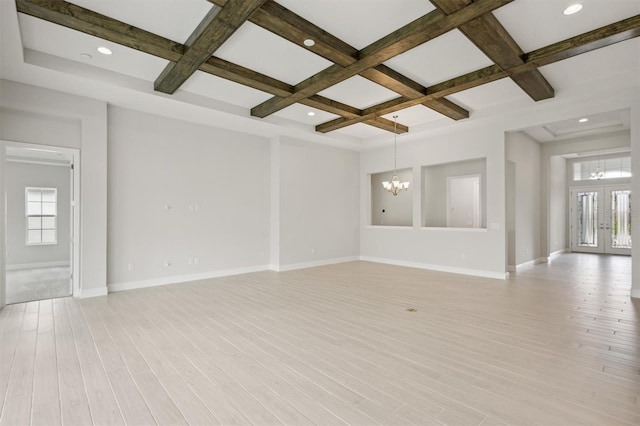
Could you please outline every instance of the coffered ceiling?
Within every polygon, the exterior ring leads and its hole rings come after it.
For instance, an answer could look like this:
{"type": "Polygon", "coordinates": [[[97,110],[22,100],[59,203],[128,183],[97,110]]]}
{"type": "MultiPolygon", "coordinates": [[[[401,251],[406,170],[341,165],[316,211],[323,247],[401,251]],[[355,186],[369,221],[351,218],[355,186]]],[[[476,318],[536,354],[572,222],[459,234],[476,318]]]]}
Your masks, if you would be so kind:
{"type": "MultiPolygon", "coordinates": [[[[72,2],[39,0],[2,0],[3,45],[19,44],[25,61],[72,76],[139,93],[141,99],[185,102],[227,114],[338,138],[365,139],[394,132],[403,133],[472,119],[477,112],[514,101],[540,102],[559,96],[573,84],[640,70],[640,0],[582,0],[583,10],[567,17],[562,12],[572,1],[558,0],[315,0],[76,0],[72,2]],[[95,49],[107,46],[114,54],[102,55],[95,49]]],[[[2,74],[10,74],[3,63],[2,74]]]]}

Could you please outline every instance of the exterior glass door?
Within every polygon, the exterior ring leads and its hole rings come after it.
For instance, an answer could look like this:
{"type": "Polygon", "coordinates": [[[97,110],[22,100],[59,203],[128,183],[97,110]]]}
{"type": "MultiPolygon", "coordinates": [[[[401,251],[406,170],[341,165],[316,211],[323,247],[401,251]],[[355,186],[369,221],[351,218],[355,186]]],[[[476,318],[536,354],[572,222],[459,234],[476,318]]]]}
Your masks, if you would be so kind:
{"type": "Polygon", "coordinates": [[[628,185],[617,185],[619,186],[587,187],[571,188],[571,250],[579,252],[605,253],[631,255],[631,192],[628,185]]]}

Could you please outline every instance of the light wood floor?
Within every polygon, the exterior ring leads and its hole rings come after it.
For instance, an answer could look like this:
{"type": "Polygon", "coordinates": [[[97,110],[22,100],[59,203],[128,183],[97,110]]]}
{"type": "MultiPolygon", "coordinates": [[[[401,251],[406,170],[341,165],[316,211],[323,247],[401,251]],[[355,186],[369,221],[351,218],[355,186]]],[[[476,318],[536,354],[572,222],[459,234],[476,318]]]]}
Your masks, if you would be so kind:
{"type": "Polygon", "coordinates": [[[12,305],[0,312],[0,366],[1,424],[259,424],[323,424],[578,425],[640,424],[640,303],[630,301],[630,261],[629,257],[568,254],[519,272],[511,280],[501,281],[361,262],[357,262],[282,273],[264,272],[192,283],[110,294],[106,297],[78,301],[67,298],[12,305]]]}

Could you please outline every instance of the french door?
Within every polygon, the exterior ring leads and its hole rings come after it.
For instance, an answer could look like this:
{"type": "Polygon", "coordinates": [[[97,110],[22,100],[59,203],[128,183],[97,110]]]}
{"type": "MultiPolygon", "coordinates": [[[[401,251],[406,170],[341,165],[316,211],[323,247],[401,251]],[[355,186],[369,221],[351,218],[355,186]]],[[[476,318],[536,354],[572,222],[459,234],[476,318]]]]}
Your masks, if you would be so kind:
{"type": "Polygon", "coordinates": [[[617,185],[615,186],[581,187],[571,188],[571,250],[578,252],[604,253],[630,255],[632,246],[631,237],[631,191],[629,185],[617,185]]]}

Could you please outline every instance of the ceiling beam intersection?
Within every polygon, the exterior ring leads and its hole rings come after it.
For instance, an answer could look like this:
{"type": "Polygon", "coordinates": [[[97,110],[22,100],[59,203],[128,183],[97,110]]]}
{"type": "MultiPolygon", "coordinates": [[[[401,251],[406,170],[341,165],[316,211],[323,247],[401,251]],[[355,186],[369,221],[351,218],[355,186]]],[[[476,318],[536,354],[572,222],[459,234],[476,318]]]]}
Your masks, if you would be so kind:
{"type": "Polygon", "coordinates": [[[172,94],[219,48],[229,39],[233,34],[266,0],[229,0],[223,8],[215,6],[211,9],[185,43],[184,54],[177,62],[170,62],[161,73],[154,83],[155,90],[165,93],[172,94]]]}
{"type": "MultiPolygon", "coordinates": [[[[496,64],[503,69],[507,69],[524,64],[524,53],[510,34],[492,13],[488,13],[476,19],[460,26],[459,30],[487,56],[496,64]]],[[[551,98],[554,96],[554,89],[537,68],[509,76],[519,86],[535,101],[551,98]]],[[[452,13],[469,4],[472,0],[430,0],[431,3],[446,14],[452,13]]]]}
{"type": "MultiPolygon", "coordinates": [[[[181,44],[65,1],[33,0],[16,0],[17,11],[41,19],[149,54],[174,62],[179,62],[185,51],[185,46],[181,44]]],[[[278,96],[290,96],[294,91],[293,86],[257,72],[215,57],[210,57],[197,68],[204,72],[278,96]]],[[[301,103],[342,117],[353,118],[362,114],[361,110],[321,96],[315,95],[301,103]]],[[[390,120],[374,118],[362,120],[363,123],[389,131],[394,131],[394,122],[390,120]]],[[[397,133],[408,133],[408,126],[399,123],[395,129],[397,133]]]]}
{"type": "Polygon", "coordinates": [[[447,16],[437,9],[419,18],[371,44],[360,51],[358,61],[347,66],[333,65],[301,82],[295,86],[295,93],[288,97],[274,97],[253,108],[251,114],[258,117],[263,118],[297,102],[306,97],[310,96],[382,63],[392,58],[458,27],[463,24],[509,3],[514,0],[479,0],[447,16]]]}
{"type": "Polygon", "coordinates": [[[363,110],[363,114],[359,117],[352,119],[339,118],[316,126],[316,130],[323,133],[339,129],[369,118],[392,113],[418,104],[423,100],[433,97],[443,97],[521,73],[525,72],[604,47],[640,36],[640,14],[605,26],[564,40],[522,55],[525,63],[505,70],[495,64],[440,83],[427,88],[427,94],[423,98],[411,99],[401,97],[387,101],[363,110]]]}
{"type": "MultiPolygon", "coordinates": [[[[285,39],[338,65],[345,67],[357,62],[359,55],[359,50],[272,0],[267,0],[263,6],[250,17],[249,21],[285,39]],[[305,39],[312,39],[316,43],[312,46],[307,46],[303,43],[305,39]]],[[[397,72],[384,65],[379,65],[362,72],[358,75],[409,98],[423,97],[426,93],[426,88],[420,84],[397,72]]],[[[423,102],[423,105],[455,120],[469,118],[469,111],[446,99],[434,99],[423,102]]],[[[218,6],[224,6],[228,0],[207,0],[218,6]]]]}

